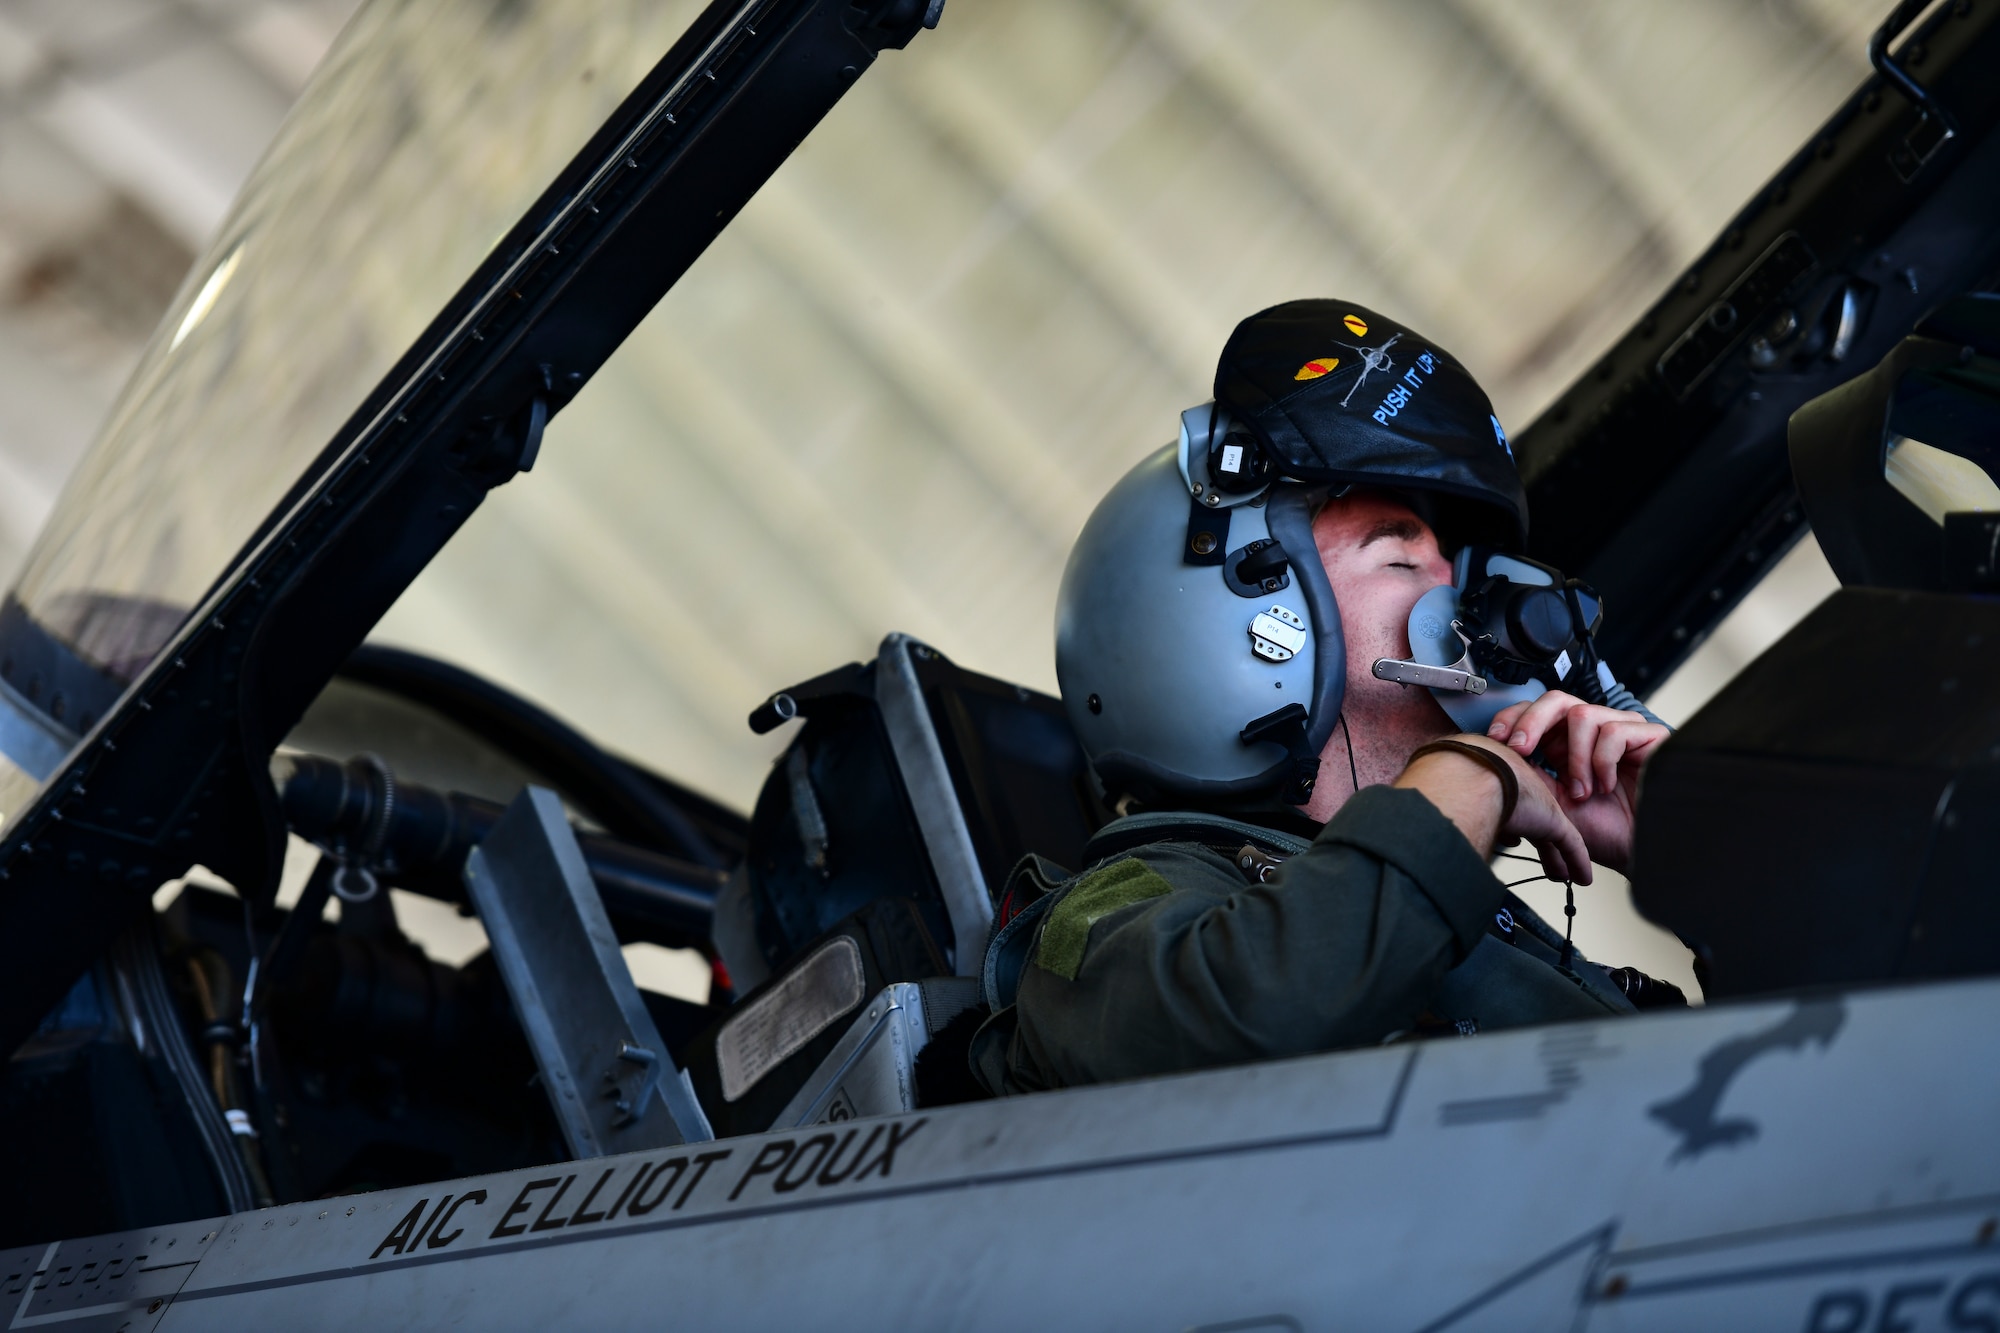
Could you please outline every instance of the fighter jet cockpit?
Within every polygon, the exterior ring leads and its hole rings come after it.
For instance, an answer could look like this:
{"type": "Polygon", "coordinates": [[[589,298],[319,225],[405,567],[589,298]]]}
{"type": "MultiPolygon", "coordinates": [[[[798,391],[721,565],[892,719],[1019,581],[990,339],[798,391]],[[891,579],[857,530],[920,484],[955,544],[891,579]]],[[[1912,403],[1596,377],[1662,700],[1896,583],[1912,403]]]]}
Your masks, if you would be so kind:
{"type": "MultiPolygon", "coordinates": [[[[1,1291],[13,1326],[2000,1327],[2000,1078],[1976,1054],[2000,1011],[2000,8],[1904,0],[1867,30],[1866,74],[1690,262],[1511,431],[1477,385],[1464,455],[1381,463],[1449,372],[1470,375],[1372,307],[1332,305],[1325,355],[1223,353],[1087,201],[1051,207],[1032,240],[1086,276],[1034,281],[991,257],[1076,164],[1033,156],[955,70],[875,95],[878,66],[921,71],[962,0],[362,4],[198,260],[0,605],[1,1291]],[[1499,822],[1455,826],[1496,869],[1545,751],[1463,758],[1507,711],[1561,692],[1664,730],[1636,782],[1633,905],[1688,973],[1682,987],[1584,962],[1560,913],[1583,885],[1523,870],[1542,912],[1438,907],[1458,956],[1530,935],[1566,993],[1615,978],[1603,1016],[1421,1022],[1278,1059],[1202,1062],[1030,1091],[992,1072],[1052,904],[1149,838],[1202,843],[1250,891],[1317,854],[1313,783],[1372,777],[1348,733],[1357,677],[1428,697],[1499,822]],[[1318,555],[1324,508],[1381,482],[1437,568],[1396,633],[1359,661],[1318,555]],[[1055,445],[981,376],[1042,338],[1071,363],[1100,315],[1137,351],[1041,405],[1081,437],[1124,427],[1114,400],[1198,379],[1208,397],[1099,458],[1055,445]],[[1839,586],[1687,717],[1652,712],[1659,689],[1809,533],[1839,586]],[[1095,654],[1217,700],[1220,738],[1159,742],[1180,771],[1114,729],[1126,699],[1023,656],[1095,654]],[[1094,539],[1097,503],[1143,485],[1153,563],[1057,602],[1094,539]],[[841,247],[913,212],[945,217],[922,302],[871,285],[892,254],[841,247]],[[479,668],[508,611],[585,688],[567,704],[479,668]],[[1367,394],[1368,466],[1257,412],[1367,394]],[[1200,607],[1228,623],[1208,651],[1128,629],[1121,598],[1200,607]],[[978,209],[939,184],[941,143],[1027,182],[978,209]],[[811,149],[830,133],[924,150],[854,178],[811,149]],[[953,354],[918,317],[956,320],[943,277],[999,312],[953,354]],[[672,449],[606,450],[621,401],[680,432],[672,449]],[[634,973],[637,946],[670,950],[703,984],[678,995],[634,973]],[[627,713],[677,717],[686,764],[655,760],[627,713]],[[477,924],[463,957],[427,947],[414,913],[477,924]],[[630,680],[742,706],[633,708],[630,680]],[[769,346],[759,309],[832,330],[769,346]],[[1055,638],[1020,647],[1013,616],[1056,609],[1055,638]],[[624,524],[656,559],[643,569],[602,530],[624,524]]],[[[1307,18],[1112,2],[1104,40],[1135,42],[1074,111],[1073,142],[1100,142],[1160,111],[1169,68],[1223,102],[1284,168],[1299,209],[1247,203],[1276,249],[1341,215],[1231,23],[1263,39],[1307,18]]],[[[1066,939],[1071,982],[1097,922],[1167,891],[1105,879],[1066,939]]],[[[1381,302],[1450,309],[1446,276],[1407,254],[1381,302]]],[[[1180,199],[1238,149],[1118,187],[1180,199]]]]}

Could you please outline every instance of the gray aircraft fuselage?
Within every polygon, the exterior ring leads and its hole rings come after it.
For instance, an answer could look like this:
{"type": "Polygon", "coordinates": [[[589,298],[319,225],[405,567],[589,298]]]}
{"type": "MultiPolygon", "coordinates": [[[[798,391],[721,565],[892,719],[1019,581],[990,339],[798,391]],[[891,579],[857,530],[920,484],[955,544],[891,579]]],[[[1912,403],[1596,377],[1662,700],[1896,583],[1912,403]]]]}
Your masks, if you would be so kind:
{"type": "Polygon", "coordinates": [[[1392,1047],[840,1123],[318,1202],[16,1251],[4,1256],[8,1327],[250,1329],[469,1327],[1387,1329],[1988,1329],[2000,1327],[2000,1067],[1977,1056],[2000,1018],[2000,981],[1969,981],[1751,1003],[1392,1047]]]}

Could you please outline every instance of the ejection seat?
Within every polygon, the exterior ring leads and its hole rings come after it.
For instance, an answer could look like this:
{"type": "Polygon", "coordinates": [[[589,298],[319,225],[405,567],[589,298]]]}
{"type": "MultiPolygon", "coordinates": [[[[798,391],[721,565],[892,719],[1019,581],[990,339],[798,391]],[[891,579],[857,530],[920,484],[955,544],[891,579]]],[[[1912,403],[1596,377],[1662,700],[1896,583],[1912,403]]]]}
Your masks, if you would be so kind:
{"type": "Polygon", "coordinates": [[[922,642],[892,633],[872,663],[848,665],[773,695],[749,719],[760,734],[799,718],[804,722],[767,779],[752,813],[748,855],[716,903],[713,943],[741,999],[683,1052],[688,1076],[719,1136],[903,1110],[954,1094],[919,1090],[919,1056],[934,1035],[980,1002],[979,974],[995,906],[1011,869],[1029,852],[1074,869],[1090,836],[1109,818],[1059,700],[962,669],[922,642]]]}

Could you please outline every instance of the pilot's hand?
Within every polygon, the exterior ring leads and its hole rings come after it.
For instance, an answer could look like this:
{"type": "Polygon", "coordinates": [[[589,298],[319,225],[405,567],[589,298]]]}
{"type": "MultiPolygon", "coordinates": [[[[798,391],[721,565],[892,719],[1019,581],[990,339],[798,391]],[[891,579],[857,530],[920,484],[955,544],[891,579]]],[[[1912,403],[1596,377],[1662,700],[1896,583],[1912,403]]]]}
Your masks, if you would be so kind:
{"type": "Polygon", "coordinates": [[[1635,712],[1588,704],[1565,692],[1553,691],[1500,712],[1487,734],[1523,757],[1538,749],[1561,776],[1552,779],[1536,768],[1537,775],[1553,791],[1598,863],[1624,873],[1630,862],[1638,778],[1646,760],[1672,732],[1635,712]]]}
{"type": "Polygon", "coordinates": [[[1446,750],[1430,752],[1414,760],[1393,785],[1418,789],[1457,826],[1484,858],[1489,858],[1496,844],[1512,846],[1524,840],[1536,848],[1548,876],[1589,885],[1593,876],[1585,840],[1562,807],[1553,784],[1521,755],[1488,738],[1468,735],[1454,739],[1492,752],[1512,769],[1519,794],[1515,806],[1503,826],[1500,821],[1502,791],[1497,777],[1489,767],[1474,758],[1446,750]]]}

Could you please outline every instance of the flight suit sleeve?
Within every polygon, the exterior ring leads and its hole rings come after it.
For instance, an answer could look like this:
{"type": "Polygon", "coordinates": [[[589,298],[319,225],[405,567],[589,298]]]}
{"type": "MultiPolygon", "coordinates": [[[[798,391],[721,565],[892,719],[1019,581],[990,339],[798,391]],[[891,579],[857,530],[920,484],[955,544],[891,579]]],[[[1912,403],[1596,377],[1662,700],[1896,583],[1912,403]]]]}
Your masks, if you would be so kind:
{"type": "Polygon", "coordinates": [[[1155,844],[1083,876],[1044,921],[1036,950],[1022,974],[1007,1061],[1010,1085],[1021,1090],[1130,1078],[1370,1044],[1412,1026],[1445,976],[1477,944],[1505,890],[1457,828],[1416,790],[1372,787],[1351,798],[1306,852],[1281,866],[1268,882],[1252,886],[1219,854],[1184,844],[1155,844]]]}

